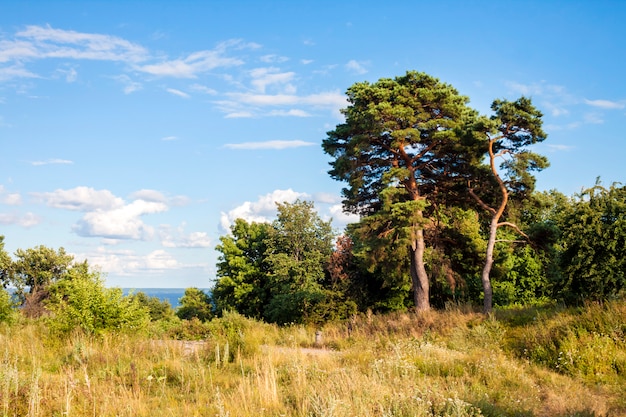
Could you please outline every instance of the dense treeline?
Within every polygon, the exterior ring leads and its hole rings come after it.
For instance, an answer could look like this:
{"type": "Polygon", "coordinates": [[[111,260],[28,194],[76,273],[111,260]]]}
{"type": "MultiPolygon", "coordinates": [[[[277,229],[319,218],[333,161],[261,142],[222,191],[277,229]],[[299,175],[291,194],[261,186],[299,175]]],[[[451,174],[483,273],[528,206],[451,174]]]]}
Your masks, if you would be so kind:
{"type": "Polygon", "coordinates": [[[354,84],[347,92],[349,106],[342,111],[346,120],[329,133],[322,147],[332,158],[330,176],[348,184],[343,190],[345,210],[360,215],[360,221],[349,225],[332,249],[329,243],[330,229],[316,217],[312,203],[279,204],[279,218],[272,224],[249,223],[239,218],[217,248],[221,253],[214,296],[218,314],[231,308],[248,316],[274,322],[314,322],[347,317],[359,310],[390,311],[414,307],[422,311],[452,303],[482,304],[486,314],[495,306],[602,300],[622,295],[625,281],[626,189],[615,184],[606,189],[601,184],[570,197],[556,191],[535,192],[533,174],[549,166],[546,158],[531,151],[530,146],[547,139],[542,127],[542,114],[526,96],[514,101],[494,100],[490,116],[481,115],[452,87],[424,73],[408,72],[404,76],[354,84]]]}
{"type": "Polygon", "coordinates": [[[542,114],[528,98],[493,101],[492,115],[481,115],[452,87],[424,73],[408,72],[402,76],[373,83],[357,83],[347,90],[348,107],[342,110],[346,120],[329,133],[322,146],[331,159],[330,177],[348,184],[343,190],[344,210],[361,216],[337,237],[330,222],[320,219],[312,202],[278,203],[278,216],[273,223],[253,223],[237,218],[227,235],[220,237],[217,279],[210,295],[194,288],[187,289],[176,312],[168,304],[140,293],[123,296],[121,289],[105,287],[100,273],[91,269],[87,262],[78,263],[61,248],[56,250],[42,246],[14,252],[14,260],[4,249],[3,239],[0,235],[0,279],[4,288],[13,287],[13,299],[6,291],[0,292],[0,320],[9,320],[17,311],[28,317],[45,317],[57,331],[68,332],[76,326],[94,334],[105,329],[134,329],[153,321],[206,321],[233,310],[247,317],[274,323],[320,323],[348,318],[365,311],[383,312],[446,307],[450,303],[481,305],[486,314],[495,306],[556,303],[577,304],[623,296],[626,283],[626,187],[616,184],[605,187],[600,183],[574,196],[534,191],[534,174],[548,166],[547,158],[533,153],[530,146],[548,138],[542,127],[542,114]]]}

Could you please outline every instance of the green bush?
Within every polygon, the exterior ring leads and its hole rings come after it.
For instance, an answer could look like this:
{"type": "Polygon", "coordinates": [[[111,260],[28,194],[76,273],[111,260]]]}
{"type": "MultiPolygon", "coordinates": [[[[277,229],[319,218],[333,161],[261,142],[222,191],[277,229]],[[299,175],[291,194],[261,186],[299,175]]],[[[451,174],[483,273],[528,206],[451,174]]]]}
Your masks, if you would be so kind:
{"type": "Polygon", "coordinates": [[[51,285],[50,290],[51,295],[46,307],[51,314],[48,319],[51,329],[60,333],[66,334],[77,328],[89,333],[99,333],[106,330],[137,330],[146,328],[150,318],[148,309],[144,307],[135,299],[125,296],[120,288],[105,288],[99,273],[90,272],[85,264],[85,268],[74,268],[63,278],[51,285]]]}
{"type": "Polygon", "coordinates": [[[15,305],[14,301],[11,296],[6,289],[0,287],[0,322],[5,322],[10,323],[14,321],[16,316],[15,305]]]}

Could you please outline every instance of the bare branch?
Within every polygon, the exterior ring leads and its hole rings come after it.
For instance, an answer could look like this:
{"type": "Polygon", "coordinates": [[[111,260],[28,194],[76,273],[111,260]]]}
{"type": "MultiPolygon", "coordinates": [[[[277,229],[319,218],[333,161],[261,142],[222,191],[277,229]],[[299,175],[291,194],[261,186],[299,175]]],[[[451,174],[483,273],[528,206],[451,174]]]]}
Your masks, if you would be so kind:
{"type": "Polygon", "coordinates": [[[486,210],[495,215],[496,214],[496,210],[489,206],[485,203],[482,200],[479,196],[475,194],[474,190],[468,185],[468,190],[470,194],[477,202],[482,208],[486,210]]]}
{"type": "Polygon", "coordinates": [[[503,226],[507,226],[515,230],[519,234],[524,237],[528,240],[530,239],[529,236],[524,233],[518,226],[513,223],[509,222],[501,222],[497,224],[498,227],[503,226]]]}

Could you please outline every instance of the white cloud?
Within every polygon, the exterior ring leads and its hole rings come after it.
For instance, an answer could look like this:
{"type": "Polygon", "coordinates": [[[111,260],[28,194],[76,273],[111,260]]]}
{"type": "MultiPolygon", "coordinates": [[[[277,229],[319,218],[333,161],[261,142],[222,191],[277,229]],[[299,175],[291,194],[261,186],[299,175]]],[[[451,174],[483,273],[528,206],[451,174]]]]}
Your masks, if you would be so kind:
{"type": "Polygon", "coordinates": [[[310,196],[305,193],[296,192],[291,189],[285,190],[276,190],[259,198],[256,202],[245,202],[239,206],[231,210],[227,213],[221,212],[220,226],[225,231],[229,231],[231,226],[237,218],[241,218],[249,222],[266,222],[275,217],[277,212],[276,203],[292,203],[299,199],[305,199],[310,196]]]}
{"type": "Polygon", "coordinates": [[[73,161],[69,160],[61,159],[49,159],[45,161],[35,161],[31,162],[31,165],[36,166],[48,165],[53,164],[63,164],[61,165],[73,164],[73,161]]]}
{"type": "Polygon", "coordinates": [[[103,273],[121,276],[135,276],[145,274],[151,275],[184,268],[194,268],[201,267],[206,268],[209,266],[200,264],[192,265],[183,264],[166,251],[161,249],[150,252],[146,254],[139,254],[131,250],[123,249],[113,249],[100,246],[96,250],[85,253],[76,253],[72,254],[77,261],[87,260],[91,266],[100,268],[103,273]]]}
{"type": "Polygon", "coordinates": [[[555,151],[568,151],[574,148],[573,146],[560,144],[546,144],[546,145],[550,150],[555,151]]]}
{"type": "Polygon", "coordinates": [[[206,50],[195,52],[184,58],[166,61],[160,63],[137,66],[136,69],[149,74],[159,76],[169,76],[179,78],[196,78],[199,73],[203,73],[219,67],[225,67],[238,66],[244,63],[241,59],[223,56],[228,49],[234,49],[255,48],[259,46],[255,44],[246,44],[238,40],[221,42],[214,50],[206,50]]]}
{"type": "Polygon", "coordinates": [[[291,109],[289,110],[274,110],[268,113],[271,116],[279,116],[300,117],[309,117],[312,115],[302,110],[296,109],[291,109]]]}
{"type": "Polygon", "coordinates": [[[588,105],[595,107],[598,107],[604,109],[622,109],[626,106],[624,102],[623,101],[619,102],[607,100],[597,99],[599,100],[591,100],[585,99],[584,102],[588,105]]]}
{"type": "Polygon", "coordinates": [[[353,73],[361,75],[366,73],[368,72],[364,65],[367,65],[367,63],[361,62],[359,62],[355,60],[350,60],[345,66],[347,70],[353,73]]]}
{"type": "Polygon", "coordinates": [[[182,91],[176,89],[170,88],[168,88],[165,90],[171,94],[184,98],[190,98],[190,95],[182,91]]]}
{"type": "Polygon", "coordinates": [[[148,202],[158,202],[163,203],[167,202],[167,197],[160,192],[155,190],[144,189],[134,192],[129,197],[134,200],[142,200],[148,202]]]}
{"type": "Polygon", "coordinates": [[[217,91],[203,85],[197,84],[192,84],[190,87],[192,90],[206,94],[212,95],[216,95],[217,91]]]}
{"type": "Polygon", "coordinates": [[[285,62],[289,60],[289,58],[283,56],[279,56],[274,54],[270,54],[262,56],[259,58],[262,62],[269,63],[281,63],[285,62]]]}
{"type": "Polygon", "coordinates": [[[271,140],[273,141],[257,142],[248,142],[233,144],[225,144],[224,147],[229,149],[244,150],[250,150],[269,149],[278,150],[317,145],[312,142],[308,142],[300,140],[271,140]]]}
{"type": "MultiPolygon", "coordinates": [[[[227,117],[251,117],[262,113],[261,109],[265,107],[281,107],[308,106],[312,108],[316,108],[329,109],[336,117],[342,117],[339,111],[342,108],[346,107],[348,103],[345,95],[336,91],[301,96],[290,94],[277,94],[273,95],[267,94],[239,93],[228,93],[229,101],[221,101],[215,103],[223,112],[227,113],[227,117]]],[[[309,113],[304,110],[297,110],[281,109],[280,115],[289,115],[302,117],[302,115],[309,113]]],[[[269,115],[273,115],[270,111],[269,115]]]]}
{"type": "Polygon", "coordinates": [[[178,137],[174,136],[167,136],[160,139],[163,141],[173,141],[178,140],[178,137]]]}
{"type": "Polygon", "coordinates": [[[158,202],[151,202],[143,200],[136,200],[131,203],[118,208],[107,210],[99,210],[86,213],[72,228],[74,232],[83,237],[100,237],[118,239],[145,240],[150,240],[154,234],[154,228],[144,223],[140,216],[167,211],[168,208],[166,204],[158,202]]]}
{"type": "Polygon", "coordinates": [[[601,124],[605,123],[601,115],[597,113],[587,113],[583,115],[585,123],[592,124],[601,124]]]}
{"type": "Polygon", "coordinates": [[[0,204],[9,205],[20,205],[22,202],[21,195],[18,193],[9,193],[5,191],[5,187],[2,185],[0,185],[0,204]]]}
{"type": "Polygon", "coordinates": [[[126,94],[130,94],[143,88],[142,83],[133,80],[127,75],[123,74],[118,76],[112,77],[116,81],[123,85],[123,92],[126,94]]]}
{"type": "Polygon", "coordinates": [[[289,83],[295,78],[295,72],[279,72],[278,68],[271,67],[269,68],[258,68],[250,71],[250,75],[252,78],[251,84],[255,87],[256,90],[262,93],[265,93],[267,87],[273,85],[283,85],[291,92],[295,92],[295,87],[289,83]]]}
{"type": "Polygon", "coordinates": [[[147,51],[141,46],[114,36],[98,34],[83,33],[33,25],[27,26],[25,30],[16,33],[16,37],[21,39],[8,43],[0,44],[0,61],[31,59],[56,58],[61,58],[137,62],[147,59],[148,55],[147,51]]]}
{"type": "Polygon", "coordinates": [[[24,214],[8,213],[0,213],[0,224],[9,225],[16,225],[27,228],[34,226],[40,223],[41,219],[37,216],[30,212],[24,214]]]}
{"type": "Polygon", "coordinates": [[[353,214],[344,212],[342,204],[335,204],[330,207],[329,210],[330,215],[333,221],[333,226],[337,228],[344,229],[347,224],[352,223],[358,222],[360,220],[360,216],[353,214]]]}
{"type": "Polygon", "coordinates": [[[304,65],[308,65],[314,62],[314,60],[310,59],[303,59],[299,62],[304,65]]]}
{"type": "Polygon", "coordinates": [[[51,207],[79,211],[108,210],[119,208],[123,206],[124,202],[121,198],[114,196],[109,190],[96,190],[91,187],[80,186],[75,188],[66,190],[58,189],[53,192],[39,193],[31,193],[36,199],[44,202],[51,207]]]}
{"type": "Polygon", "coordinates": [[[212,243],[207,233],[205,232],[193,232],[186,234],[184,229],[185,225],[184,224],[174,230],[170,227],[165,225],[160,227],[159,234],[161,240],[161,244],[165,247],[176,248],[205,248],[210,247],[212,243]]]}

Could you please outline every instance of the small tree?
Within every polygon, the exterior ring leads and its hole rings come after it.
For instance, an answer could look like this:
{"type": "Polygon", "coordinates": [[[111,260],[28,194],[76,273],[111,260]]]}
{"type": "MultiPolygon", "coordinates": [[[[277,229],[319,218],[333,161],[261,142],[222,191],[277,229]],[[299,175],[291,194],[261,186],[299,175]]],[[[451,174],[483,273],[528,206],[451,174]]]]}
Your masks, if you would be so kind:
{"type": "Polygon", "coordinates": [[[521,195],[530,193],[534,187],[534,179],[530,173],[549,166],[546,158],[528,151],[525,147],[544,140],[546,136],[542,129],[542,113],[533,106],[530,99],[523,97],[514,102],[503,100],[495,100],[492,105],[492,109],[495,113],[490,120],[480,119],[474,127],[476,133],[480,134],[478,146],[486,145],[489,158],[489,170],[498,190],[499,198],[493,192],[488,179],[482,178],[483,197],[479,196],[475,189],[476,184],[470,183],[469,192],[482,208],[489,212],[491,216],[485,261],[481,277],[484,295],[484,304],[483,309],[485,313],[491,312],[493,303],[493,292],[490,279],[490,274],[494,259],[494,250],[497,239],[497,229],[502,226],[509,226],[523,236],[527,237],[516,224],[509,221],[502,221],[511,193],[521,195]],[[507,174],[504,178],[500,176],[496,164],[496,158],[508,157],[501,166],[507,174]]]}
{"type": "Polygon", "coordinates": [[[49,297],[49,286],[58,281],[71,269],[73,262],[73,256],[66,253],[64,249],[60,247],[57,251],[42,245],[27,250],[18,249],[15,253],[16,260],[12,263],[10,282],[16,287],[16,293],[25,315],[37,317],[43,314],[45,310],[45,302],[49,297]]]}
{"type": "Polygon", "coordinates": [[[330,222],[323,221],[315,212],[313,203],[299,200],[293,203],[277,203],[278,215],[272,226],[267,242],[266,260],[270,268],[269,285],[270,299],[264,314],[269,321],[280,323],[319,321],[316,306],[324,301],[326,296],[323,286],[326,275],[326,266],[332,251],[333,234],[330,222]]]}
{"type": "Polygon", "coordinates": [[[619,187],[614,183],[608,190],[598,182],[594,187],[584,190],[578,197],[573,206],[564,216],[562,227],[562,238],[563,250],[560,261],[564,276],[564,281],[561,285],[561,293],[568,302],[579,302],[585,300],[604,300],[623,295],[626,290],[626,186],[619,187]]]}
{"type": "Polygon", "coordinates": [[[186,288],[184,295],[179,299],[180,305],[175,313],[180,319],[189,320],[196,318],[202,321],[210,320],[213,316],[213,310],[210,296],[203,291],[194,287],[186,288]]]}
{"type": "Polygon", "coordinates": [[[263,318],[264,309],[268,302],[269,295],[267,278],[270,267],[266,261],[267,241],[272,226],[268,223],[249,223],[242,219],[236,219],[231,228],[231,234],[220,237],[221,244],[215,249],[222,254],[218,257],[217,271],[217,281],[212,292],[218,314],[230,310],[234,310],[248,317],[259,319],[263,318]]]}
{"type": "Polygon", "coordinates": [[[96,334],[105,331],[139,330],[145,327],[150,320],[149,311],[137,300],[132,297],[124,296],[121,288],[106,288],[100,274],[90,270],[86,261],[68,270],[66,274],[48,287],[50,296],[45,303],[48,310],[51,314],[49,321],[52,328],[61,333],[66,334],[78,328],[88,333],[96,334]]]}

